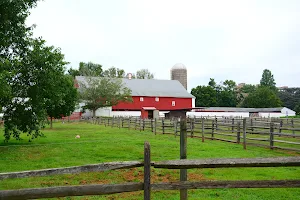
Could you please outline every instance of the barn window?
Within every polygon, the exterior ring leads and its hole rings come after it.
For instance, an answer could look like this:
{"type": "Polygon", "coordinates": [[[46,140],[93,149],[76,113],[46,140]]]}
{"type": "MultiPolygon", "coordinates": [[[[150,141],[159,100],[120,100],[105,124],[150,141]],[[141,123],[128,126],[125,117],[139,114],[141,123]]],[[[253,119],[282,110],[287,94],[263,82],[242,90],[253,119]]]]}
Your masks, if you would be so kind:
{"type": "Polygon", "coordinates": [[[158,102],[159,100],[158,96],[157,98],[156,96],[155,101],[158,102]]]}
{"type": "Polygon", "coordinates": [[[172,106],[175,106],[175,101],[172,101],[172,106]]]}
{"type": "Polygon", "coordinates": [[[143,97],[140,97],[140,101],[144,101],[143,97]]]}

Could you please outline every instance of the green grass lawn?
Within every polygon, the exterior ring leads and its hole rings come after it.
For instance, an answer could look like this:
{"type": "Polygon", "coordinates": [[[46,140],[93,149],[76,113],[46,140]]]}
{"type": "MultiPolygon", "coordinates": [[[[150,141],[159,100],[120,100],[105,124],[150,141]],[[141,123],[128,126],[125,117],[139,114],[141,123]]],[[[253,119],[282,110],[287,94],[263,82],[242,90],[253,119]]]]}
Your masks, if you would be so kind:
{"type": "MultiPolygon", "coordinates": [[[[9,172],[81,165],[115,161],[143,160],[143,153],[144,141],[149,141],[151,146],[151,159],[155,161],[179,159],[179,138],[172,135],[155,135],[151,132],[106,127],[97,125],[82,123],[69,123],[63,124],[58,122],[54,124],[54,129],[51,130],[47,128],[43,131],[46,137],[36,139],[29,144],[27,137],[23,137],[23,141],[10,140],[9,143],[3,143],[4,136],[0,135],[0,172],[9,172]],[[81,139],[75,139],[75,135],[80,135],[81,139]]],[[[131,169],[125,169],[112,171],[38,177],[1,180],[0,185],[0,190],[57,186],[87,184],[100,184],[132,182],[139,182],[143,180],[143,167],[131,169]]],[[[187,159],[212,158],[239,158],[262,157],[300,156],[300,154],[281,150],[270,150],[266,148],[248,146],[246,151],[241,145],[217,141],[206,140],[203,144],[199,138],[188,138],[187,159]]],[[[283,168],[265,168],[189,169],[188,174],[188,180],[192,181],[211,180],[267,180],[300,179],[300,167],[285,167],[283,168]]],[[[286,189],[222,189],[188,190],[189,199],[300,199],[300,189],[294,188],[286,189]]],[[[179,181],[179,170],[152,169],[152,183],[179,181]]],[[[61,199],[143,199],[143,192],[133,192],[113,195],[60,198],[61,199]]],[[[179,199],[179,191],[163,191],[161,192],[152,192],[152,199],[179,199]]]]}

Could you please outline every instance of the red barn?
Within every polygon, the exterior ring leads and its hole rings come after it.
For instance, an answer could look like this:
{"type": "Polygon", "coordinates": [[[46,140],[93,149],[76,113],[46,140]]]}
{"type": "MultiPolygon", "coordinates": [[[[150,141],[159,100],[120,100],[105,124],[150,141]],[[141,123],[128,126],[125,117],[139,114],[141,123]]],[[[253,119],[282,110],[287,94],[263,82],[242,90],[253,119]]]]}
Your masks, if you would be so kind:
{"type": "MultiPolygon", "coordinates": [[[[123,84],[130,89],[131,89],[132,93],[133,102],[129,103],[121,102],[118,105],[112,106],[112,112],[117,111],[125,111],[131,113],[128,111],[141,111],[145,108],[151,107],[154,109],[161,111],[167,111],[190,110],[194,107],[195,97],[188,92],[181,83],[177,80],[168,80],[146,79],[132,79],[122,78],[123,84]]],[[[83,76],[76,76],[76,81],[85,81],[85,77],[83,76]]]]}

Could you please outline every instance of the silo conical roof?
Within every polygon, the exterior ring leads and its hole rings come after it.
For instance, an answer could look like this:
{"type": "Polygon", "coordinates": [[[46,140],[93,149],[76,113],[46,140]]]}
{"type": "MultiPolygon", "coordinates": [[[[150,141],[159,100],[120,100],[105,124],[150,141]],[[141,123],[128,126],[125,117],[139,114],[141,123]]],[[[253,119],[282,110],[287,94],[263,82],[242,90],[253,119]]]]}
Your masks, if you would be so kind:
{"type": "Polygon", "coordinates": [[[178,63],[174,65],[171,69],[172,70],[181,69],[185,69],[186,70],[187,69],[185,65],[181,63],[178,63]]]}

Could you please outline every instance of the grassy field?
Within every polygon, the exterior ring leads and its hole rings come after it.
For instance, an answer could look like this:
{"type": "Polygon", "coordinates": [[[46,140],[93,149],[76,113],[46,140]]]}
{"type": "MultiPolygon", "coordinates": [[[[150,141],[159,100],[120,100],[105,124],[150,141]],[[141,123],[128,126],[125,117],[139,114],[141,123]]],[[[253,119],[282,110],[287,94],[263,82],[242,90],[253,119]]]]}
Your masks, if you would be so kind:
{"type": "MultiPolygon", "coordinates": [[[[143,151],[144,141],[149,141],[151,145],[151,159],[155,161],[179,159],[179,137],[175,138],[174,135],[156,135],[146,131],[142,132],[133,130],[113,128],[83,123],[55,123],[52,130],[47,128],[43,131],[46,137],[37,139],[28,144],[26,137],[21,141],[12,140],[8,143],[3,143],[4,136],[0,135],[0,172],[9,172],[81,165],[115,161],[143,160],[143,151]],[[77,134],[81,135],[81,139],[74,139],[77,134]]],[[[134,168],[114,171],[51,176],[16,179],[7,179],[0,182],[0,190],[71,185],[136,182],[143,181],[143,168],[134,168]]],[[[237,158],[264,157],[299,156],[297,153],[250,146],[245,151],[240,145],[217,141],[206,140],[203,144],[199,138],[188,138],[187,159],[210,158],[237,158]]],[[[188,180],[192,181],[211,180],[267,180],[300,179],[300,167],[286,167],[284,168],[261,168],[221,169],[194,169],[188,170],[188,180]]],[[[300,199],[300,189],[290,188],[292,189],[226,189],[204,190],[188,190],[189,199],[300,199]]],[[[166,182],[179,180],[179,170],[152,169],[152,182],[166,182]]],[[[134,192],[114,195],[61,198],[59,199],[143,199],[143,192],[134,192]]],[[[164,191],[162,192],[152,192],[152,199],[179,199],[179,191],[164,191]]]]}

